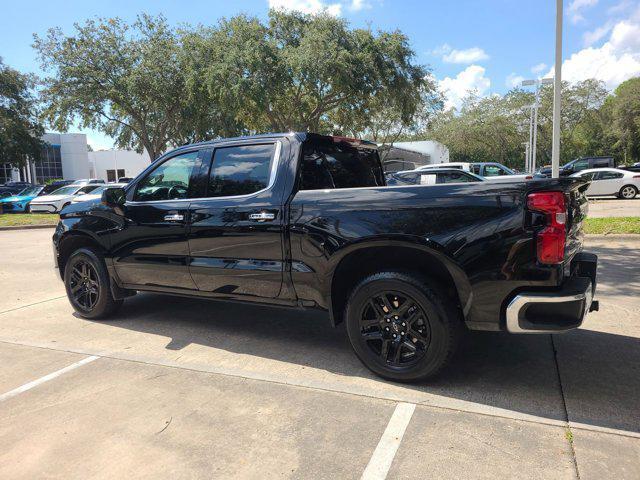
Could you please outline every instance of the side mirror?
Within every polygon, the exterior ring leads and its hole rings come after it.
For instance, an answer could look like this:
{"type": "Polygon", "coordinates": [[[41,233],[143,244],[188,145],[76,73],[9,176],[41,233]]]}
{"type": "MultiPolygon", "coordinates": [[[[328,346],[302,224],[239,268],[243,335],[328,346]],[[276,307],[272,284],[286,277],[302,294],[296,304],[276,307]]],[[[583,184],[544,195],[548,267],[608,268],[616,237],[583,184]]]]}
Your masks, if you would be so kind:
{"type": "Polygon", "coordinates": [[[120,187],[114,187],[112,188],[108,188],[103,191],[101,199],[101,203],[109,207],[119,207],[124,205],[126,201],[126,193],[124,189],[120,187]]]}

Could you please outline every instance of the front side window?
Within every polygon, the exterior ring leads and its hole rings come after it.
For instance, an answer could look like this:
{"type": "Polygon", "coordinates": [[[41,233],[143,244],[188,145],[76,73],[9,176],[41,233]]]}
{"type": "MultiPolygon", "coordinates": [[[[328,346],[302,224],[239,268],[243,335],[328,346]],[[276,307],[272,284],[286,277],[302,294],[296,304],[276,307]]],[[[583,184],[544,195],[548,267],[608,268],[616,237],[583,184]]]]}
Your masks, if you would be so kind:
{"type": "Polygon", "coordinates": [[[486,165],[485,167],[484,176],[488,177],[497,176],[507,175],[508,173],[504,170],[498,166],[492,165],[486,165]]]}
{"type": "Polygon", "coordinates": [[[274,159],[275,144],[265,144],[263,145],[250,145],[226,147],[216,149],[214,155],[210,172],[207,197],[220,197],[252,194],[264,189],[269,185],[272,163],[274,159]]]}
{"type": "Polygon", "coordinates": [[[191,151],[171,158],[160,165],[138,183],[134,196],[134,201],[150,201],[184,199],[189,197],[189,184],[192,173],[198,162],[198,151],[191,151]]]}
{"type": "Polygon", "coordinates": [[[438,174],[437,184],[452,183],[461,183],[472,182],[476,180],[472,177],[467,175],[461,172],[443,172],[438,174]]]}
{"type": "Polygon", "coordinates": [[[571,166],[573,171],[576,172],[589,168],[589,164],[588,160],[577,160],[573,162],[571,166]]]}

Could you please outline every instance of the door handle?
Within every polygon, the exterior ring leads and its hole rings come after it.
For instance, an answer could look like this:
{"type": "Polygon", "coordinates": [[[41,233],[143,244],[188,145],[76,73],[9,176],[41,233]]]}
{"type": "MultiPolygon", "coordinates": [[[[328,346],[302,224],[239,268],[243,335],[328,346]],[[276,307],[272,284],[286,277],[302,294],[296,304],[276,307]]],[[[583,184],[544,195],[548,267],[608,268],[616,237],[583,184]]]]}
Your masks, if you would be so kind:
{"type": "Polygon", "coordinates": [[[184,219],[184,215],[180,214],[168,214],[170,215],[165,215],[164,218],[165,221],[172,221],[176,222],[183,221],[184,219]]]}
{"type": "Polygon", "coordinates": [[[249,219],[252,220],[260,222],[270,221],[274,220],[276,216],[274,213],[264,212],[260,212],[258,213],[253,213],[249,214],[249,219]]]}

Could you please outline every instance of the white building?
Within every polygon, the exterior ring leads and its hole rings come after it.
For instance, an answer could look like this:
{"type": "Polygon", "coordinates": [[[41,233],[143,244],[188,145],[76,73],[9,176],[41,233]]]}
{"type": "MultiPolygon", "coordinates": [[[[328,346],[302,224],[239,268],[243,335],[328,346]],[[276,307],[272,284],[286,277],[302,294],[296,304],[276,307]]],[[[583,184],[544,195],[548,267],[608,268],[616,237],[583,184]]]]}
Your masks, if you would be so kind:
{"type": "Polygon", "coordinates": [[[386,145],[381,148],[381,155],[385,172],[407,170],[412,170],[419,166],[431,164],[445,163],[449,163],[449,151],[446,146],[436,141],[412,141],[408,142],[395,142],[391,145],[386,145]]]}
{"type": "Polygon", "coordinates": [[[50,180],[57,179],[74,180],[79,179],[96,178],[108,181],[114,181],[122,177],[134,177],[150,164],[149,155],[126,150],[109,150],[93,152],[88,152],[87,138],[85,134],[75,133],[47,133],[41,138],[46,144],[43,148],[41,158],[36,161],[28,160],[24,167],[17,168],[8,163],[0,164],[0,184],[12,181],[24,181],[36,184],[43,184],[50,180]]]}
{"type": "Polygon", "coordinates": [[[89,161],[91,178],[103,179],[107,182],[115,181],[120,178],[125,177],[134,177],[151,164],[149,156],[146,152],[140,154],[134,151],[126,150],[102,150],[100,151],[89,152],[88,157],[89,161]]]}

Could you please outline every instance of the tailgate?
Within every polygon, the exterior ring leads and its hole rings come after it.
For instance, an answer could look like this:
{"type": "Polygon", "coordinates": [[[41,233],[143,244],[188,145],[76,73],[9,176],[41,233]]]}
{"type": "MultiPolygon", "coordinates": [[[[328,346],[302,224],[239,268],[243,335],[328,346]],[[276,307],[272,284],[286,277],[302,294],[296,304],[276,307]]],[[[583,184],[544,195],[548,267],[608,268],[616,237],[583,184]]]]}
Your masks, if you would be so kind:
{"type": "Polygon", "coordinates": [[[567,235],[565,253],[565,263],[569,264],[574,255],[582,250],[584,238],[583,223],[587,216],[588,212],[588,200],[585,193],[589,184],[580,182],[570,185],[567,192],[568,197],[567,208],[567,235]]]}

